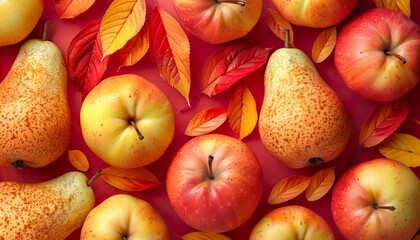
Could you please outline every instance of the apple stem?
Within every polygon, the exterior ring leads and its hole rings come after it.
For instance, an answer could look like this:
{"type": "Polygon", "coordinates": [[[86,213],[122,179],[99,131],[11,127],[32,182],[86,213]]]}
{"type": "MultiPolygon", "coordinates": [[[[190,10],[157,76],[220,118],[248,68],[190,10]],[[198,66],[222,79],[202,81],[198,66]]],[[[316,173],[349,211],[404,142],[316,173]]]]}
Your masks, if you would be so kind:
{"type": "Polygon", "coordinates": [[[87,186],[91,186],[96,180],[97,179],[102,175],[102,170],[100,170],[96,172],[94,176],[90,179],[89,180],[87,183],[87,186]]]}
{"type": "Polygon", "coordinates": [[[212,167],[212,165],[214,158],[212,155],[209,155],[208,160],[208,166],[209,170],[208,168],[209,174],[209,178],[213,180],[214,178],[212,167]]]}
{"type": "Polygon", "coordinates": [[[132,119],[130,122],[130,123],[134,128],[137,134],[139,139],[142,140],[144,139],[144,136],[138,128],[136,124],[132,119]]]}
{"type": "Polygon", "coordinates": [[[382,206],[375,204],[373,206],[374,209],[383,209],[393,211],[397,209],[393,206],[382,206]]]}
{"type": "Polygon", "coordinates": [[[216,0],[216,3],[232,3],[237,4],[241,6],[245,6],[245,2],[243,1],[227,0],[216,0]]]}
{"type": "Polygon", "coordinates": [[[14,170],[18,169],[22,169],[24,165],[24,164],[23,160],[18,160],[14,162],[10,165],[12,165],[12,169],[14,170]]]}
{"type": "Polygon", "coordinates": [[[284,43],[284,48],[289,48],[289,37],[290,39],[289,34],[289,29],[284,29],[284,40],[285,38],[284,43]]]}
{"type": "Polygon", "coordinates": [[[407,60],[402,56],[394,52],[389,51],[385,51],[385,54],[389,56],[393,56],[399,58],[403,64],[406,64],[407,62],[407,60]]]}

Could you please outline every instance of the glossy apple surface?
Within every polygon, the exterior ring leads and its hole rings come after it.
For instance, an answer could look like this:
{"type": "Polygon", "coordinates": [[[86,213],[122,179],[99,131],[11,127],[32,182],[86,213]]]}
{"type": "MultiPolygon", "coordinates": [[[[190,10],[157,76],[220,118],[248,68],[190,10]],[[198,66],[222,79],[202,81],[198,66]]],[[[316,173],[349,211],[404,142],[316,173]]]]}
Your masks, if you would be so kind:
{"type": "Polygon", "coordinates": [[[347,239],[411,239],[420,227],[420,181],[414,172],[409,168],[403,164],[396,161],[383,158],[379,158],[360,163],[354,166],[341,176],[334,187],[331,202],[331,207],[334,220],[340,231],[347,239]]]}
{"type": "Polygon", "coordinates": [[[284,240],[333,240],[335,237],[328,223],[318,214],[306,207],[297,205],[291,205],[277,208],[271,211],[261,218],[261,220],[254,226],[249,239],[252,240],[265,240],[269,239],[284,240]]]}
{"type": "Polygon", "coordinates": [[[129,168],[140,167],[151,163],[157,160],[165,151],[172,140],[174,133],[174,116],[172,106],[165,94],[155,85],[147,80],[137,75],[131,74],[113,76],[103,80],[86,96],[81,107],[80,114],[80,121],[82,134],[86,143],[93,152],[104,161],[110,165],[122,168],[129,168]]]}
{"type": "Polygon", "coordinates": [[[168,197],[171,204],[182,220],[192,227],[201,231],[210,232],[225,232],[238,227],[248,220],[253,214],[261,199],[263,187],[263,178],[261,166],[255,155],[245,143],[235,138],[220,134],[210,134],[193,138],[183,145],[175,155],[168,169],[166,184],[168,197]]]}
{"type": "Polygon", "coordinates": [[[259,20],[262,10],[262,0],[172,0],[174,8],[177,14],[181,24],[187,31],[202,40],[209,43],[216,44],[228,42],[242,37],[249,33],[259,20]]]}
{"type": "Polygon", "coordinates": [[[99,239],[142,239],[165,240],[169,240],[170,238],[168,229],[165,222],[157,211],[146,201],[127,194],[117,194],[112,196],[111,196],[95,207],[87,216],[82,228],[80,239],[92,240],[99,239]]]}
{"type": "Polygon", "coordinates": [[[317,28],[323,28],[332,26],[337,24],[344,20],[353,10],[359,1],[357,0],[309,0],[305,1],[287,0],[272,0],[272,2],[283,17],[291,23],[296,25],[317,28]]]}
{"type": "Polygon", "coordinates": [[[44,6],[44,0],[0,0],[0,14],[1,18],[0,23],[0,47],[18,43],[28,36],[34,28],[38,22],[43,12],[44,6]]]}
{"type": "Polygon", "coordinates": [[[411,19],[399,12],[390,10],[377,8],[369,10],[352,19],[339,33],[336,44],[334,59],[337,70],[348,87],[360,95],[370,100],[382,102],[392,101],[405,95],[419,83],[420,79],[420,27],[411,19]]]}

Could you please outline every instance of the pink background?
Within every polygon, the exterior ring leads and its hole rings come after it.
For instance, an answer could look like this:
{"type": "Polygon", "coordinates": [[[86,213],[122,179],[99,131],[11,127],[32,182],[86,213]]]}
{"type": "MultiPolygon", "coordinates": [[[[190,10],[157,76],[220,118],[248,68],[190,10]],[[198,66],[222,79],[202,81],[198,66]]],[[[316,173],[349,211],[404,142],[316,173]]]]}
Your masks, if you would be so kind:
{"type": "MultiPolygon", "coordinates": [[[[225,234],[233,239],[247,239],[252,228],[260,218],[274,208],[287,205],[298,204],[308,207],[326,219],[336,234],[337,239],[343,239],[334,224],[330,210],[331,191],[318,201],[312,202],[307,201],[303,194],[294,199],[280,205],[270,205],[266,203],[271,188],[279,181],[285,177],[297,174],[312,175],[317,171],[336,164],[336,178],[342,175],[345,170],[352,164],[381,156],[376,148],[362,149],[358,144],[358,135],[361,126],[378,104],[364,99],[356,95],[347,88],[339,76],[334,66],[333,58],[332,56],[316,66],[323,78],[339,95],[349,110],[353,126],[353,134],[350,142],[344,152],[335,161],[299,170],[289,169],[269,155],[261,143],[257,127],[252,134],[243,140],[256,154],[262,166],[264,173],[264,192],[261,202],[252,218],[242,226],[225,234]]],[[[134,73],[146,78],[161,88],[168,96],[173,105],[176,119],[176,130],[174,139],[164,155],[156,162],[148,166],[164,184],[167,168],[175,152],[190,138],[183,134],[189,120],[198,112],[210,107],[227,107],[233,88],[214,97],[210,98],[200,93],[197,81],[200,69],[209,55],[224,45],[210,45],[188,34],[191,46],[191,67],[192,81],[190,99],[194,98],[191,109],[183,114],[179,110],[186,106],[184,98],[173,88],[160,78],[148,54],[137,64],[131,67],[124,67],[117,72],[118,66],[117,56],[112,57],[105,77],[125,73],[134,73]]],[[[71,40],[79,32],[81,28],[94,19],[101,17],[110,1],[97,0],[93,7],[81,15],[72,20],[60,20],[53,31],[51,40],[58,45],[64,56],[71,40]]],[[[174,239],[194,230],[182,222],[169,204],[166,194],[165,185],[163,184],[155,188],[140,192],[130,192],[130,194],[148,201],[164,218],[174,239]]],[[[67,154],[63,156],[48,166],[37,169],[27,168],[15,171],[8,167],[0,167],[0,181],[11,180],[25,182],[38,182],[57,177],[66,172],[75,170],[68,161],[67,154]]],[[[79,121],[79,111],[81,104],[81,93],[69,82],[69,98],[71,106],[73,121],[73,134],[69,149],[80,149],[86,154],[90,162],[90,169],[85,174],[90,178],[98,170],[107,166],[86,147],[81,135],[79,121]]],[[[279,48],[283,46],[283,42],[270,31],[265,22],[264,13],[268,7],[273,7],[271,1],[265,0],[261,19],[256,26],[247,36],[235,41],[257,44],[263,47],[279,48]]],[[[420,126],[413,119],[420,120],[420,111],[415,106],[420,100],[420,87],[416,87],[409,95],[411,109],[408,117],[397,131],[403,133],[408,133],[420,137],[420,126]]],[[[310,56],[312,44],[321,30],[303,27],[293,26],[295,37],[295,46],[303,50],[310,56]]],[[[262,103],[264,66],[245,78],[256,100],[259,112],[262,103]]],[[[0,48],[0,79],[4,78],[13,62],[22,43],[0,48]]],[[[129,193],[117,189],[109,185],[102,179],[98,179],[93,186],[98,204],[111,195],[119,193],[129,193]]],[[[53,0],[46,0],[44,13],[38,25],[28,38],[40,38],[42,30],[42,20],[48,20],[54,23],[58,18],[53,5],[53,0]]],[[[338,25],[338,32],[351,17],[374,7],[373,0],[362,0],[348,18],[338,25]]],[[[170,0],[147,0],[148,16],[157,4],[176,17],[170,0]]],[[[420,24],[420,2],[412,1],[412,18],[420,24]]],[[[235,136],[226,122],[222,127],[214,132],[235,136]]],[[[80,229],[71,234],[68,239],[78,239],[80,229]]],[[[420,177],[420,168],[414,170],[420,177]]]]}

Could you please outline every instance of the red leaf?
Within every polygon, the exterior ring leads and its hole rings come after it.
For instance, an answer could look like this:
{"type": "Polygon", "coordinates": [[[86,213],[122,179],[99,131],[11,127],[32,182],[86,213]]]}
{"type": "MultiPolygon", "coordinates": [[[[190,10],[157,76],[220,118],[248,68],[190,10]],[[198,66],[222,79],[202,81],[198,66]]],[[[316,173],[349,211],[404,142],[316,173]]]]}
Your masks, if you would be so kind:
{"type": "Polygon", "coordinates": [[[211,109],[206,109],[196,114],[189,122],[185,131],[185,134],[189,136],[197,136],[205,134],[210,132],[216,129],[220,126],[226,121],[227,117],[227,110],[222,108],[209,108],[211,109]]]}
{"type": "Polygon", "coordinates": [[[271,49],[269,48],[263,48],[258,46],[243,44],[233,44],[224,47],[210,55],[203,67],[200,77],[200,88],[203,93],[209,96],[213,96],[227,89],[242,78],[256,70],[266,63],[271,49]]]}
{"type": "Polygon", "coordinates": [[[76,0],[54,0],[55,7],[57,14],[61,17],[59,18],[68,19],[74,18],[87,10],[94,4],[95,0],[82,0],[84,1],[76,0]]]}
{"type": "Polygon", "coordinates": [[[85,97],[101,80],[106,70],[109,59],[109,56],[103,57],[99,33],[98,33],[101,21],[101,19],[96,19],[85,26],[72,40],[69,45],[67,53],[67,67],[71,81],[75,82],[85,97]]]}
{"type": "Polygon", "coordinates": [[[407,100],[405,98],[395,101],[384,103],[378,106],[368,119],[363,125],[361,129],[359,138],[360,144],[364,147],[371,147],[377,145],[394,132],[401,124],[406,118],[408,114],[409,110],[409,105],[407,100]]]}
{"type": "Polygon", "coordinates": [[[135,64],[144,57],[144,56],[147,52],[149,48],[149,24],[145,23],[140,31],[136,36],[129,40],[126,44],[120,51],[119,55],[119,59],[121,66],[131,66],[135,64]]]}

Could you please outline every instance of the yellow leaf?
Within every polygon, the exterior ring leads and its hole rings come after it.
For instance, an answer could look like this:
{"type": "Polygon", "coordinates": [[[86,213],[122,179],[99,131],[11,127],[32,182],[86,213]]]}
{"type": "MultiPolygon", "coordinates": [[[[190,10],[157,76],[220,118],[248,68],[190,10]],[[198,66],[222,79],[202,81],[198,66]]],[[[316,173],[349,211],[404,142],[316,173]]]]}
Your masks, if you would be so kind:
{"type": "Polygon", "coordinates": [[[319,63],[324,61],[332,52],[334,48],[336,43],[337,33],[336,26],[334,26],[324,30],[319,34],[314,43],[312,49],[312,58],[314,62],[319,63]]]}
{"type": "Polygon", "coordinates": [[[189,122],[184,133],[188,136],[198,136],[203,135],[209,133],[213,131],[219,127],[226,121],[227,117],[227,113],[226,109],[222,108],[210,108],[203,110],[196,114],[189,122]]]}
{"type": "Polygon", "coordinates": [[[220,233],[204,232],[191,232],[181,237],[182,240],[230,240],[232,239],[220,233]]]}
{"type": "Polygon", "coordinates": [[[414,136],[409,134],[393,133],[378,146],[380,153],[384,155],[386,158],[395,160],[400,162],[410,167],[420,167],[420,140],[414,136]]]}
{"type": "Polygon", "coordinates": [[[271,31],[278,37],[282,40],[285,41],[285,37],[284,30],[287,29],[289,30],[289,42],[290,46],[294,46],[294,36],[292,27],[290,23],[277,11],[273,9],[269,8],[268,7],[266,14],[266,23],[271,31]]]}
{"type": "Polygon", "coordinates": [[[335,171],[334,173],[335,166],[329,168],[321,170],[316,173],[312,176],[308,187],[306,190],[306,199],[309,201],[315,201],[319,199],[329,192],[335,180],[335,171]]]}
{"type": "Polygon", "coordinates": [[[83,152],[79,150],[68,150],[68,156],[69,160],[73,167],[75,167],[77,170],[85,172],[86,171],[89,169],[89,162],[87,158],[83,152]]]}
{"type": "Polygon", "coordinates": [[[269,195],[267,203],[271,204],[277,204],[285,202],[296,197],[302,193],[309,185],[310,181],[310,177],[305,176],[301,175],[293,175],[295,176],[288,177],[283,179],[276,184],[272,189],[269,195]]]}
{"type": "Polygon", "coordinates": [[[102,170],[102,178],[109,184],[121,190],[128,191],[140,191],[155,187],[155,186],[160,185],[160,181],[157,178],[151,171],[144,167],[126,169],[114,167],[109,167],[102,170]]]}
{"type": "Polygon", "coordinates": [[[410,17],[411,13],[410,0],[374,0],[376,7],[380,8],[384,8],[401,12],[408,17],[410,17]]]}
{"type": "Polygon", "coordinates": [[[109,7],[107,9],[103,17],[100,28],[100,34],[104,56],[110,55],[120,49],[132,38],[138,33],[145,23],[146,11],[146,5],[145,0],[113,0],[109,7]]]}
{"type": "Polygon", "coordinates": [[[254,129],[257,123],[258,115],[256,104],[255,100],[250,90],[244,84],[240,84],[233,93],[229,103],[228,110],[228,121],[230,126],[237,136],[242,139],[250,134],[254,129]]]}

